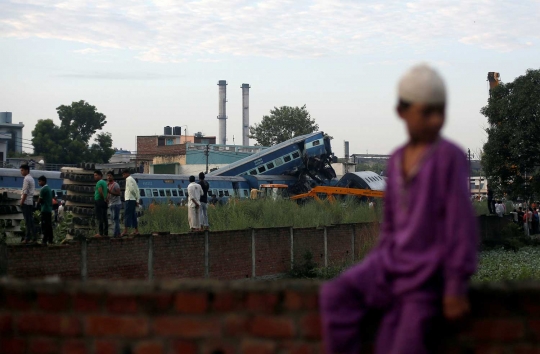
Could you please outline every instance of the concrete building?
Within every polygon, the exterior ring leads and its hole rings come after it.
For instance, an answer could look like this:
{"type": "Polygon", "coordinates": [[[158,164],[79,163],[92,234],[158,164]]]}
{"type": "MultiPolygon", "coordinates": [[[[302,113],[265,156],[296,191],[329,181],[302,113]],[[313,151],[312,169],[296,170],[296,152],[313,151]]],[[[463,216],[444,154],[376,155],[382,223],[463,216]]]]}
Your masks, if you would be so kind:
{"type": "Polygon", "coordinates": [[[22,148],[23,137],[22,132],[25,125],[21,122],[15,125],[12,121],[12,112],[0,112],[0,162],[5,162],[7,157],[8,152],[17,152],[21,153],[23,151],[22,148]]]}

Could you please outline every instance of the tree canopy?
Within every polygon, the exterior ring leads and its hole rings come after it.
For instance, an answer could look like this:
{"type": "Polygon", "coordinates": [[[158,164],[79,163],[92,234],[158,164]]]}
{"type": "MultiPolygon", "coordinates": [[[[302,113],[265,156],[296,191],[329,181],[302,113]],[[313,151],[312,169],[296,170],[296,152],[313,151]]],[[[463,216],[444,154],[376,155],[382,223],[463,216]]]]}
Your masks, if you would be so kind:
{"type": "Polygon", "coordinates": [[[486,130],[489,138],[483,149],[482,164],[490,186],[500,196],[505,195],[514,199],[520,197],[528,200],[535,195],[540,197],[540,70],[528,70],[525,75],[517,78],[511,83],[501,84],[492,90],[487,106],[481,108],[481,113],[488,118],[489,126],[486,130]]]}
{"type": "Polygon", "coordinates": [[[299,107],[282,106],[278,108],[275,107],[270,111],[270,115],[265,115],[260,123],[250,126],[250,138],[255,139],[258,145],[267,146],[271,146],[301,135],[308,134],[316,131],[320,128],[311,117],[305,106],[299,107]]]}
{"type": "Polygon", "coordinates": [[[98,111],[95,107],[82,100],[68,106],[62,105],[56,109],[61,123],[59,127],[50,119],[39,120],[32,132],[34,150],[35,154],[44,156],[46,163],[75,163],[83,161],[88,161],[102,163],[107,162],[114,153],[112,146],[112,138],[110,133],[102,132],[96,134],[97,131],[102,129],[106,123],[106,116],[98,111]],[[90,144],[91,137],[95,140],[90,144]]]}

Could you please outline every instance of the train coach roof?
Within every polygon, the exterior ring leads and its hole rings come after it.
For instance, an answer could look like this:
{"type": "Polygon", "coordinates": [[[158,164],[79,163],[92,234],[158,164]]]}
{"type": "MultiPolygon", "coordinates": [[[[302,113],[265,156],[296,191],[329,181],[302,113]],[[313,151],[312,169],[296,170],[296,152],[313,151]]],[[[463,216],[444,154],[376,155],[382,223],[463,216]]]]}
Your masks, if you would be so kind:
{"type": "Polygon", "coordinates": [[[296,137],[270,147],[254,154],[232,163],[215,171],[209,173],[209,175],[216,175],[219,173],[225,172],[242,165],[250,161],[253,161],[260,157],[271,153],[279,150],[285,147],[302,141],[308,138],[313,136],[320,135],[324,136],[324,132],[321,131],[296,137]]]}
{"type": "MultiPolygon", "coordinates": [[[[138,174],[132,174],[131,176],[136,179],[141,180],[154,180],[158,179],[163,180],[167,179],[176,180],[189,180],[190,175],[161,174],[142,174],[136,173],[138,174]]],[[[222,181],[243,182],[247,181],[243,178],[238,176],[212,176],[207,174],[205,176],[205,180],[210,181],[222,181]]],[[[196,182],[198,179],[198,175],[192,175],[196,177],[196,182]]]]}
{"type": "MultiPolygon", "coordinates": [[[[60,172],[56,171],[51,171],[37,170],[34,169],[30,170],[30,175],[35,178],[37,178],[43,175],[47,178],[60,178],[60,172]]],[[[20,174],[20,169],[10,168],[0,168],[0,174],[1,176],[12,177],[22,177],[21,172],[20,174]]]]}
{"type": "Polygon", "coordinates": [[[360,172],[346,173],[338,182],[336,186],[339,187],[344,187],[359,188],[375,190],[380,191],[384,191],[386,188],[386,182],[384,178],[376,173],[371,171],[362,171],[360,172]]]}

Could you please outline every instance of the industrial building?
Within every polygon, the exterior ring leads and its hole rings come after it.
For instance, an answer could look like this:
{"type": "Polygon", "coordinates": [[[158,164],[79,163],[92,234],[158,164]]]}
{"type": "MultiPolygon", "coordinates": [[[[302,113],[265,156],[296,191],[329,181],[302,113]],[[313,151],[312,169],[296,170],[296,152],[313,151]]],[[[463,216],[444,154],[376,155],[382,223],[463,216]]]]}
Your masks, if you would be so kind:
{"type": "Polygon", "coordinates": [[[24,124],[21,122],[15,125],[12,121],[12,112],[0,112],[0,162],[5,163],[9,151],[10,152],[15,152],[22,153],[23,132],[24,124]]]}

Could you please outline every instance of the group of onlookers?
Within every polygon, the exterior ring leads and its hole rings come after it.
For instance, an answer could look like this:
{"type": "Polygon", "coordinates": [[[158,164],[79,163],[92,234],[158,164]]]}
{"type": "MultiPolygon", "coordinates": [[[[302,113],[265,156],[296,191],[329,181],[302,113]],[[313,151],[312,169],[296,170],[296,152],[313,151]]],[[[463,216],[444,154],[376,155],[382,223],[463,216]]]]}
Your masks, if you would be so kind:
{"type": "Polygon", "coordinates": [[[199,181],[195,183],[195,176],[190,176],[189,179],[190,184],[189,184],[187,189],[188,193],[188,220],[191,231],[197,231],[209,229],[208,212],[208,197],[209,183],[205,179],[205,175],[202,171],[199,175],[199,181]]]}
{"type": "Polygon", "coordinates": [[[124,231],[120,233],[120,210],[122,205],[121,196],[121,190],[119,185],[114,179],[114,175],[112,171],[107,172],[107,183],[103,178],[103,173],[99,170],[94,171],[94,178],[96,182],[94,195],[96,220],[98,224],[98,232],[94,237],[108,236],[108,211],[110,211],[111,219],[114,224],[113,231],[113,238],[119,238],[128,235],[130,227],[134,230],[130,235],[139,235],[137,215],[137,208],[140,204],[140,192],[136,181],[131,175],[129,169],[124,169],[121,174],[125,180],[124,205],[124,231]]]}

